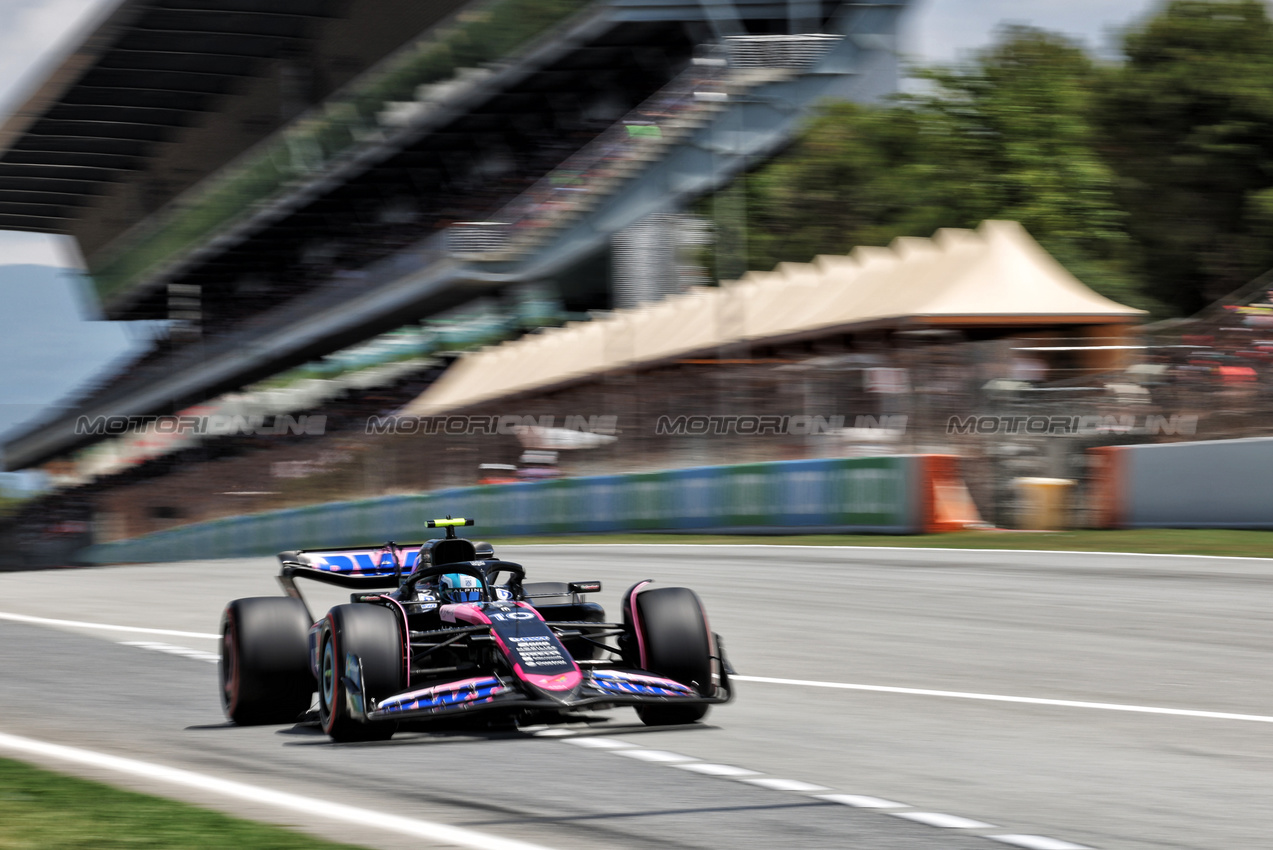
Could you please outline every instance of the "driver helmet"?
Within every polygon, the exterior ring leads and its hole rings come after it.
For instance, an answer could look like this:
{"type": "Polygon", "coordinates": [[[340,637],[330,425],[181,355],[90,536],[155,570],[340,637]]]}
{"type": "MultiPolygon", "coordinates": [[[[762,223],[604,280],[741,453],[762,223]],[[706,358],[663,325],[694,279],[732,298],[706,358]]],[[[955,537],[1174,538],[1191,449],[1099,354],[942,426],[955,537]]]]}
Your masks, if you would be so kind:
{"type": "Polygon", "coordinates": [[[474,576],[462,573],[450,573],[441,575],[439,583],[439,592],[442,602],[449,603],[478,602],[481,597],[481,582],[474,576]]]}

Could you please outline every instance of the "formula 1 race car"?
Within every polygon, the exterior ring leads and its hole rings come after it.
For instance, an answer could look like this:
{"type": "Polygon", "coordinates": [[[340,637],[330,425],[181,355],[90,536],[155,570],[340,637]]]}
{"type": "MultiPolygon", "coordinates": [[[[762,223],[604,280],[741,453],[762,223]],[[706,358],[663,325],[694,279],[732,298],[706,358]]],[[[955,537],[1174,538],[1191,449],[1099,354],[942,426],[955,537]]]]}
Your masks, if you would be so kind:
{"type": "Polygon", "coordinates": [[[293,722],[307,713],[316,689],[322,729],[337,741],[389,739],[403,721],[425,721],[478,715],[508,723],[552,722],[579,711],[631,705],[646,725],[690,724],[704,717],[710,705],[731,699],[730,670],[719,636],[712,633],[697,595],[685,587],[652,588],[650,580],[636,583],[622,597],[622,623],[606,622],[603,608],[583,596],[601,590],[600,581],[526,582],[523,566],[496,558],[492,545],[457,537],[454,529],[473,523],[472,519],[429,520],[429,527],[446,528],[446,537],[414,545],[388,544],[380,548],[282,552],[279,580],[288,596],[237,599],[228,605],[222,618],[220,677],[226,715],[240,725],[293,722]],[[350,604],[337,605],[315,622],[295,584],[298,577],[354,589],[350,604]]]}

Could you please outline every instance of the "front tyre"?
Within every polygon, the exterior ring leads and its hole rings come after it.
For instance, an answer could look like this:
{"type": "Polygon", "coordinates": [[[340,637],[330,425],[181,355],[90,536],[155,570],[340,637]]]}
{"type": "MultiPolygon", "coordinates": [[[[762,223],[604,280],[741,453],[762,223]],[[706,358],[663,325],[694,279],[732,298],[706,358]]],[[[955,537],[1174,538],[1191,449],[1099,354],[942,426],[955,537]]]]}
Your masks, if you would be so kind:
{"type": "Polygon", "coordinates": [[[319,704],[322,729],[334,740],[340,742],[386,740],[394,734],[398,724],[391,722],[365,723],[350,713],[350,697],[345,679],[357,679],[358,671],[352,668],[355,657],[361,664],[362,697],[368,708],[372,699],[381,699],[402,690],[404,678],[401,626],[398,616],[388,608],[366,603],[339,605],[329,612],[319,633],[319,704]]]}
{"type": "Polygon", "coordinates": [[[219,674],[223,707],[227,716],[240,726],[294,722],[309,709],[315,685],[309,664],[308,649],[309,616],[302,602],[288,597],[260,597],[235,600],[228,605],[222,617],[219,674]]]}
{"type": "MultiPolygon", "coordinates": [[[[696,594],[687,588],[670,587],[645,590],[636,594],[633,629],[638,630],[643,666],[648,670],[694,688],[700,695],[709,696],[713,693],[712,670],[712,639],[701,603],[696,594]]],[[[708,705],[671,705],[640,705],[635,710],[645,725],[678,725],[696,722],[707,714],[708,705]]]]}

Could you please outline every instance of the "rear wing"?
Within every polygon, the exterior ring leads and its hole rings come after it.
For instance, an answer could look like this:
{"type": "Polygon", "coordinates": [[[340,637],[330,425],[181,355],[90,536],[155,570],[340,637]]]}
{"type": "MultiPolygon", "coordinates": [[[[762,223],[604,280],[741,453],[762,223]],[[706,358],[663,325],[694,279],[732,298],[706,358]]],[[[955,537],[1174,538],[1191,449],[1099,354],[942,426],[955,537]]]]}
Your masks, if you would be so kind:
{"type": "Polygon", "coordinates": [[[315,571],[325,575],[362,578],[371,577],[395,576],[401,573],[410,573],[417,564],[422,544],[396,544],[390,543],[380,547],[297,550],[279,552],[278,557],[284,569],[290,567],[315,571]]]}
{"type": "MultiPolygon", "coordinates": [[[[400,544],[390,541],[379,547],[294,550],[279,552],[278,557],[282,565],[280,580],[289,579],[284,585],[290,596],[293,592],[290,580],[296,577],[306,577],[341,586],[363,588],[395,587],[404,575],[410,575],[418,565],[424,543],[400,544]]],[[[427,520],[427,528],[445,528],[445,541],[457,541],[455,528],[474,525],[472,518],[452,518],[449,514],[446,518],[427,520]]],[[[475,543],[465,540],[464,545],[469,547],[470,558],[494,559],[493,547],[486,543],[475,543]]],[[[441,541],[433,540],[430,545],[438,545],[441,541]]]]}
{"type": "MultiPolygon", "coordinates": [[[[361,591],[398,588],[405,577],[410,576],[419,565],[423,543],[399,544],[391,542],[379,547],[293,550],[278,553],[281,568],[278,581],[287,595],[304,603],[304,599],[294,583],[297,577],[361,591]]],[[[496,559],[492,546],[488,543],[476,543],[475,548],[479,559],[493,566],[504,563],[496,559]]],[[[510,565],[520,570],[519,565],[510,565]]]]}
{"type": "Polygon", "coordinates": [[[419,559],[421,544],[401,545],[390,543],[380,547],[304,550],[291,550],[278,553],[281,568],[278,580],[286,595],[306,604],[295,582],[298,577],[362,591],[397,588],[403,576],[413,572],[419,559]]]}

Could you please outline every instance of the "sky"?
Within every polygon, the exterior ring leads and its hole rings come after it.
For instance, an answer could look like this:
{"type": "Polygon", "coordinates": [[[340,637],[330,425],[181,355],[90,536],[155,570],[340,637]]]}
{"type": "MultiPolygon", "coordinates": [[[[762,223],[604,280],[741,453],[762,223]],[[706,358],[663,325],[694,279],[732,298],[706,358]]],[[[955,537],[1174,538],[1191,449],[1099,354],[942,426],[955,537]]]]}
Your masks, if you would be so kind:
{"type": "Polygon", "coordinates": [[[1113,58],[1117,55],[1117,32],[1161,6],[1160,0],[912,0],[914,7],[903,35],[902,51],[913,55],[922,62],[948,62],[955,61],[989,42],[995,30],[1004,23],[1023,23],[1066,34],[1077,39],[1097,55],[1113,58]]]}
{"type": "Polygon", "coordinates": [[[116,322],[89,321],[87,279],[72,270],[25,264],[0,266],[0,361],[4,366],[0,382],[0,433],[10,424],[27,419],[100,371],[112,358],[133,348],[132,336],[147,328],[116,322]],[[61,321],[40,321],[32,328],[32,317],[61,317],[61,321]],[[39,341],[32,346],[32,336],[39,341]],[[50,375],[60,378],[51,382],[50,375]]]}
{"type": "MultiPolygon", "coordinates": [[[[0,350],[6,368],[0,371],[0,433],[14,423],[17,413],[29,413],[66,395],[97,371],[140,344],[144,334],[115,323],[95,321],[95,305],[85,295],[84,282],[69,274],[53,275],[46,284],[53,289],[46,297],[32,298],[17,284],[32,273],[16,266],[42,265],[68,269],[83,268],[73,241],[65,237],[0,231],[0,326],[10,338],[8,348],[0,350]],[[77,340],[74,348],[66,347],[70,338],[77,340]]],[[[1159,6],[1160,0],[915,0],[902,30],[900,50],[915,63],[955,62],[989,42],[1003,23],[1025,23],[1071,35],[1100,55],[1114,56],[1115,32],[1159,6]]],[[[0,123],[71,48],[118,0],[0,0],[0,123]]]]}

